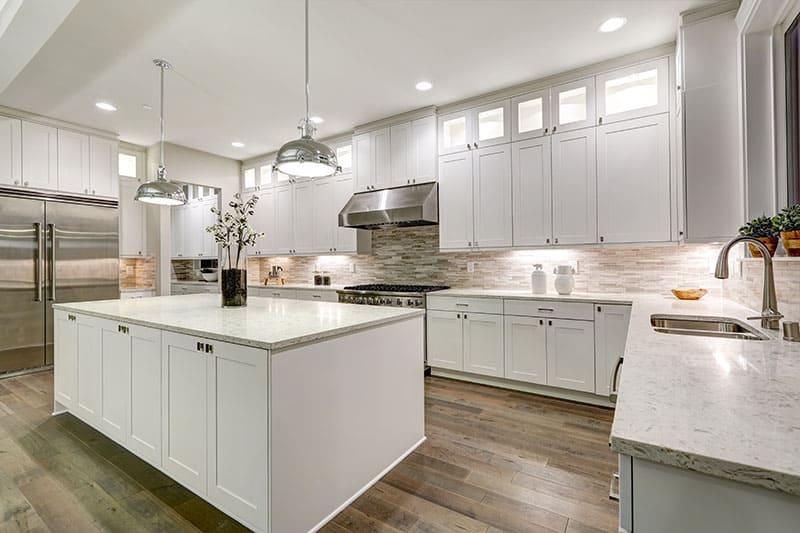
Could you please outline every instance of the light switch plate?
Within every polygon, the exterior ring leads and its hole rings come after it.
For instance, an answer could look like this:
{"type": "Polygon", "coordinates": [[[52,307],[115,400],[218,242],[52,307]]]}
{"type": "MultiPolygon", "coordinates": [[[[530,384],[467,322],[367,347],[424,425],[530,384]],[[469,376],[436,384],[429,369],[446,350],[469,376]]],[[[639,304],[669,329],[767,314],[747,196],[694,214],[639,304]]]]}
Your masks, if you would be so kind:
{"type": "Polygon", "coordinates": [[[353,262],[352,261],[349,265],[350,274],[351,273],[355,273],[356,271],[356,264],[353,262]]]}

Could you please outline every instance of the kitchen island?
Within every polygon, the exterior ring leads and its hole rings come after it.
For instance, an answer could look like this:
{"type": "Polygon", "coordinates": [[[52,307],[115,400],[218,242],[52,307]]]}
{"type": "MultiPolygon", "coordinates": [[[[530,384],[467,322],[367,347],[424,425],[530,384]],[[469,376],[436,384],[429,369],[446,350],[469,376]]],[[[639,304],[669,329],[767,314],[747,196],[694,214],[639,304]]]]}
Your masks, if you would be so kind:
{"type": "Polygon", "coordinates": [[[64,304],[55,304],[55,414],[70,412],[253,530],[265,532],[304,532],[318,529],[424,441],[424,311],[418,310],[251,297],[247,308],[221,309],[218,295],[191,295],[64,304]]]}

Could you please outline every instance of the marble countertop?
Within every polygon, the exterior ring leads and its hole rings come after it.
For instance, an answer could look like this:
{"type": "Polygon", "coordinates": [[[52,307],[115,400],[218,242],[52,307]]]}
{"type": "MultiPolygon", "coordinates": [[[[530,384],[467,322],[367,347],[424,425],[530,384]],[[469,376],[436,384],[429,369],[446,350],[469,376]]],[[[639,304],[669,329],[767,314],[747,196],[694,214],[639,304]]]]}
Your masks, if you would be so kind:
{"type": "Polygon", "coordinates": [[[427,297],[430,298],[439,296],[458,297],[485,298],[524,299],[551,301],[569,301],[618,304],[633,303],[633,293],[573,293],[569,295],[560,295],[554,292],[549,292],[545,294],[534,294],[529,291],[496,289],[472,289],[452,288],[428,293],[427,297]]]}
{"type": "Polygon", "coordinates": [[[169,283],[172,285],[196,285],[209,286],[218,285],[218,281],[193,280],[178,280],[174,279],[169,283]]]}
{"type": "Polygon", "coordinates": [[[298,344],[313,342],[329,337],[423,315],[425,311],[400,308],[352,305],[324,302],[252,297],[248,299],[248,306],[243,308],[221,308],[218,294],[194,294],[190,295],[155,297],[136,299],[53,304],[54,308],[133,324],[276,351],[298,344]]]}
{"type": "Polygon", "coordinates": [[[332,285],[295,284],[286,284],[282,285],[274,284],[269,285],[259,284],[248,284],[248,288],[280,289],[297,290],[330,290],[335,291],[344,289],[345,285],[336,284],[332,285]]]}

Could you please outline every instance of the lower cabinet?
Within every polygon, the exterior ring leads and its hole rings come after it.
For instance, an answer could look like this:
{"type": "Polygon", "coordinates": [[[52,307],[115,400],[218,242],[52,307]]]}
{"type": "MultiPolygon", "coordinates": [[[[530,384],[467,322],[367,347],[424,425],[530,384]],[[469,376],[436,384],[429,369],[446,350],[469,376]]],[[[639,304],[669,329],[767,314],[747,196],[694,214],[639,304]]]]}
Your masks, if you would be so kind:
{"type": "Polygon", "coordinates": [[[127,445],[130,450],[152,464],[161,467],[162,435],[162,370],[161,331],[140,326],[129,326],[130,354],[130,375],[129,380],[130,398],[127,427],[127,445]]]}
{"type": "Polygon", "coordinates": [[[504,316],[505,340],[505,377],[510,379],[539,384],[547,384],[547,341],[545,320],[540,318],[513,316],[504,316]]]}
{"type": "Polygon", "coordinates": [[[68,409],[75,409],[77,398],[77,368],[78,352],[77,315],[55,310],[54,315],[54,338],[58,339],[54,347],[54,359],[59,362],[54,367],[54,398],[57,403],[68,409]]]}
{"type": "Polygon", "coordinates": [[[466,313],[430,310],[427,315],[428,362],[431,366],[492,376],[502,376],[504,363],[503,358],[504,345],[503,332],[503,316],[483,313],[466,313]]]}
{"type": "Polygon", "coordinates": [[[595,376],[595,390],[598,395],[608,396],[611,391],[611,379],[618,361],[623,357],[631,314],[631,305],[595,305],[595,359],[596,363],[595,376]]]}
{"type": "Polygon", "coordinates": [[[113,321],[97,319],[100,339],[101,369],[101,395],[100,430],[109,437],[121,444],[125,445],[127,434],[127,412],[130,401],[130,367],[131,345],[128,327],[113,321]]]}
{"type": "Polygon", "coordinates": [[[102,396],[101,379],[102,365],[100,345],[100,320],[94,318],[77,315],[77,393],[75,406],[72,412],[83,421],[97,428],[100,426],[100,420],[102,405],[102,396]]]}
{"type": "Polygon", "coordinates": [[[547,321],[547,383],[551,386],[586,392],[595,392],[594,322],[589,321],[554,319],[547,321]]]}
{"type": "Polygon", "coordinates": [[[336,291],[328,290],[321,290],[317,291],[311,290],[296,290],[296,299],[300,300],[334,302],[338,302],[338,295],[336,291]]]}

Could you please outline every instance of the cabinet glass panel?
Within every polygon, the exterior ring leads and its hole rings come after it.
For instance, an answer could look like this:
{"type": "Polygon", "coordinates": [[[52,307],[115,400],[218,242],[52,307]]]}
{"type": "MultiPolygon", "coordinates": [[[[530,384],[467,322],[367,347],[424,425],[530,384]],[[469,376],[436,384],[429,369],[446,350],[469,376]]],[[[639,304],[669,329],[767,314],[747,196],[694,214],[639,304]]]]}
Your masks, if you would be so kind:
{"type": "Polygon", "coordinates": [[[522,133],[542,129],[543,127],[543,99],[539,97],[524,102],[520,102],[517,107],[518,111],[518,133],[522,133]]]}
{"type": "Polygon", "coordinates": [[[337,147],[336,150],[336,154],[338,163],[341,168],[343,173],[349,172],[352,168],[352,147],[351,143],[346,145],[337,147]]]}
{"type": "Polygon", "coordinates": [[[478,123],[479,141],[494,139],[499,138],[504,136],[504,107],[497,108],[488,110],[478,113],[478,123]]]}
{"type": "Polygon", "coordinates": [[[586,120],[587,98],[586,91],[586,87],[579,87],[574,89],[565,91],[559,93],[559,124],[562,125],[586,120]]]}
{"type": "Polygon", "coordinates": [[[256,184],[255,168],[249,168],[244,170],[244,188],[255,188],[256,184]]]}
{"type": "Polygon", "coordinates": [[[605,81],[604,87],[605,105],[605,113],[609,115],[658,105],[658,70],[654,68],[646,71],[634,73],[629,75],[605,81]]]}
{"type": "Polygon", "coordinates": [[[137,176],[136,169],[137,171],[137,156],[123,153],[119,153],[118,157],[119,169],[119,175],[123,176],[136,178],[137,176]]]}
{"type": "Polygon", "coordinates": [[[449,148],[466,144],[466,128],[467,120],[466,116],[461,116],[443,122],[443,138],[444,148],[449,148]]]}
{"type": "Polygon", "coordinates": [[[268,164],[260,166],[259,171],[260,185],[270,185],[272,182],[272,178],[273,174],[272,169],[272,165],[268,164]]]}

